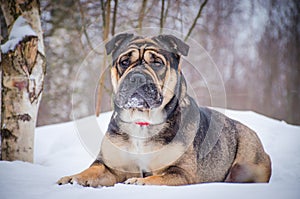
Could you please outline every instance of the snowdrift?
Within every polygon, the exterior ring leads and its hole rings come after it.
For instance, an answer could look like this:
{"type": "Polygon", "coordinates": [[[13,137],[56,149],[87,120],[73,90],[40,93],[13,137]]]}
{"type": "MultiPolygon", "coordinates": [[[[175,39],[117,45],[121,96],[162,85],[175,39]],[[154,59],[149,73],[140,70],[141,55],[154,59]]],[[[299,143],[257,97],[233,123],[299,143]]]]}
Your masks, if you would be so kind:
{"type": "MultiPolygon", "coordinates": [[[[271,155],[273,173],[269,184],[236,184],[212,183],[193,185],[175,187],[159,186],[136,186],[132,185],[118,184],[113,187],[94,188],[84,187],[77,185],[70,185],[58,186],[55,183],[60,177],[82,171],[90,165],[93,159],[82,145],[73,122],[59,124],[41,127],[37,128],[35,138],[35,160],[34,164],[17,161],[13,162],[0,161],[0,199],[35,198],[39,199],[54,198],[132,198],[152,198],[230,198],[287,198],[300,198],[300,130],[300,126],[295,126],[263,116],[253,112],[234,111],[226,110],[226,115],[243,123],[257,132],[262,141],[266,151],[271,155]]],[[[109,121],[111,113],[104,113],[98,119],[101,130],[105,130],[109,121]]]]}

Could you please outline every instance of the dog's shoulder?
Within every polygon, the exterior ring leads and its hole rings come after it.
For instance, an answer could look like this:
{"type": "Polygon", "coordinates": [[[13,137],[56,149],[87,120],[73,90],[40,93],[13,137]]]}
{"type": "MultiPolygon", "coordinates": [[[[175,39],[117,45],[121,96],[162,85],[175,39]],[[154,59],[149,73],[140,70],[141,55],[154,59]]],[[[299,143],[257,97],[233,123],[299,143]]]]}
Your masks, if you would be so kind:
{"type": "Polygon", "coordinates": [[[195,146],[200,146],[204,141],[204,139],[207,139],[212,140],[209,142],[216,142],[219,140],[224,140],[232,142],[235,142],[232,140],[236,140],[238,133],[241,123],[228,117],[222,113],[216,110],[206,107],[199,107],[199,110],[200,118],[198,131],[195,138],[194,143],[195,146]],[[213,140],[217,140],[215,141],[211,141],[213,140]]]}
{"type": "Polygon", "coordinates": [[[201,125],[206,128],[207,128],[212,125],[214,126],[211,127],[215,127],[214,125],[218,125],[218,127],[221,127],[227,131],[231,129],[231,131],[233,130],[237,131],[237,129],[240,125],[241,126],[247,127],[240,122],[229,117],[225,115],[225,111],[227,110],[221,111],[223,110],[216,110],[211,108],[205,107],[199,107],[200,117],[201,118],[200,125],[201,125]]]}

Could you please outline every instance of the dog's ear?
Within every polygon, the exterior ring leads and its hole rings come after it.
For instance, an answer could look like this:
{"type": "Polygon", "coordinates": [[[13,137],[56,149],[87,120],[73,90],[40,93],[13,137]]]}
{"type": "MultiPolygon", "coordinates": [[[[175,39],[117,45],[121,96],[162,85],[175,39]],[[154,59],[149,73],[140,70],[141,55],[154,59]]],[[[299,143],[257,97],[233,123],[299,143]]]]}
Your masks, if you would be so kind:
{"type": "Polygon", "coordinates": [[[121,48],[122,46],[126,44],[132,39],[134,35],[133,34],[123,33],[121,34],[120,34],[114,37],[108,42],[107,42],[105,46],[107,54],[108,55],[115,52],[117,48],[121,48]]]}
{"type": "Polygon", "coordinates": [[[152,39],[159,41],[161,43],[166,45],[167,50],[170,50],[172,52],[176,52],[174,53],[186,56],[188,55],[189,47],[186,43],[176,37],[172,35],[159,35],[155,37],[152,39]]]}

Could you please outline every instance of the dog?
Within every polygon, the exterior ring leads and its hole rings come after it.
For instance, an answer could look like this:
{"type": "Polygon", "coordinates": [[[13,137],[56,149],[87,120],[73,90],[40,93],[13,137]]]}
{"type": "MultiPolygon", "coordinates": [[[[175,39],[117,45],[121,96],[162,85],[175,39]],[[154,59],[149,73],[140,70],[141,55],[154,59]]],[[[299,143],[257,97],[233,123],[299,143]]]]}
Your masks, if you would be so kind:
{"type": "Polygon", "coordinates": [[[231,119],[215,110],[205,107],[198,107],[194,100],[187,93],[186,81],[181,71],[181,56],[188,56],[189,46],[181,40],[172,35],[160,35],[152,37],[145,37],[124,33],[114,37],[105,46],[108,55],[112,53],[111,80],[112,80],[114,109],[107,131],[102,141],[100,153],[90,167],[78,174],[64,177],[57,182],[59,185],[76,182],[81,185],[94,187],[103,186],[112,186],[117,183],[144,185],[168,185],[173,186],[212,182],[260,183],[269,181],[271,174],[271,161],[269,156],[265,151],[259,138],[254,131],[237,121],[231,119]]]}

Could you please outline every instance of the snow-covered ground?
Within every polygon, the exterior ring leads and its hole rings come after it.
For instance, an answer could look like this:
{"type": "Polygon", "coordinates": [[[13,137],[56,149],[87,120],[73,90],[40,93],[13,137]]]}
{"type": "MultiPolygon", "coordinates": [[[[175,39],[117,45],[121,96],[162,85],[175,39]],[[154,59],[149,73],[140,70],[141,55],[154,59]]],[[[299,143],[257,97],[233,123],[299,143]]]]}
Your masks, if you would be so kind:
{"type": "MultiPolygon", "coordinates": [[[[39,199],[54,198],[132,198],[174,198],[244,198],[282,198],[286,199],[291,198],[300,199],[300,127],[287,124],[284,122],[271,119],[253,112],[231,111],[226,111],[226,115],[234,119],[238,120],[255,130],[261,139],[266,150],[271,155],[273,172],[271,180],[269,184],[236,184],[212,183],[184,186],[177,187],[157,186],[141,186],[118,184],[113,187],[93,188],[76,185],[70,185],[58,186],[55,183],[60,177],[78,172],[88,167],[93,159],[82,145],[73,122],[41,127],[36,129],[35,163],[33,164],[18,161],[12,162],[8,162],[4,161],[0,162],[0,199],[35,198],[39,199]]],[[[100,128],[105,130],[111,113],[101,114],[99,120],[100,128]]]]}

